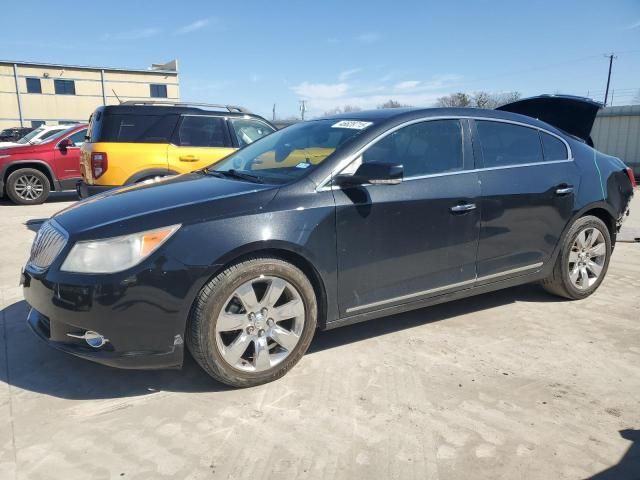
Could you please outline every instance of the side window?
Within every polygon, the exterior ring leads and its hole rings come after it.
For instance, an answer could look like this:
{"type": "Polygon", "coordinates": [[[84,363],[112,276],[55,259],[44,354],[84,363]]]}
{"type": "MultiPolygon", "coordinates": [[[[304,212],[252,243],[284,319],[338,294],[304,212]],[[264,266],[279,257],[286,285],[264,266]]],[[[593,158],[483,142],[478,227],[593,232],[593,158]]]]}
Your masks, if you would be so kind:
{"type": "Polygon", "coordinates": [[[85,129],[86,130],[81,130],[68,137],[73,143],[75,147],[80,147],[85,141],[85,137],[87,134],[87,130],[85,129]]]}
{"type": "Polygon", "coordinates": [[[568,159],[568,152],[566,147],[564,143],[559,139],[553,136],[543,132],[540,132],[542,141],[544,157],[545,161],[562,160],[568,159]]]}
{"type": "Polygon", "coordinates": [[[251,119],[230,119],[233,131],[237,138],[238,146],[241,148],[275,131],[265,123],[251,119]]]}
{"type": "Polygon", "coordinates": [[[484,164],[485,168],[543,162],[543,155],[539,135],[537,129],[507,123],[491,121],[483,121],[477,120],[476,124],[482,150],[484,164]]]}
{"type": "Polygon", "coordinates": [[[182,146],[203,147],[224,147],[227,145],[225,132],[226,126],[224,118],[220,117],[198,116],[184,116],[182,120],[178,133],[178,145],[182,146]]]}
{"type": "Polygon", "coordinates": [[[432,120],[410,125],[400,129],[384,138],[370,147],[362,156],[362,162],[377,162],[397,164],[402,164],[404,168],[404,176],[408,177],[454,171],[463,169],[463,141],[461,123],[457,120],[432,120]]]}

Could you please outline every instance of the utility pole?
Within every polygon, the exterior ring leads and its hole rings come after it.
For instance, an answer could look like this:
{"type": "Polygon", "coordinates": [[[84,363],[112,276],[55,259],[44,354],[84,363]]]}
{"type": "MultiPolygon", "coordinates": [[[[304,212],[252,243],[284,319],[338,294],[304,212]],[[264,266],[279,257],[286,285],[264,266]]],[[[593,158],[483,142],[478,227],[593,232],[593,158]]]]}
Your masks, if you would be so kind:
{"type": "Polygon", "coordinates": [[[609,58],[609,65],[608,76],[605,94],[604,102],[604,106],[608,105],[607,104],[608,99],[608,95],[610,84],[612,68],[612,64],[614,59],[617,58],[614,54],[615,53],[613,53],[604,56],[609,58]]]}
{"type": "Polygon", "coordinates": [[[301,120],[304,121],[304,117],[306,110],[306,101],[304,100],[300,100],[299,102],[300,104],[301,120]]]}
{"type": "Polygon", "coordinates": [[[275,121],[276,117],[276,105],[274,102],[273,106],[272,115],[272,121],[275,121]]]}

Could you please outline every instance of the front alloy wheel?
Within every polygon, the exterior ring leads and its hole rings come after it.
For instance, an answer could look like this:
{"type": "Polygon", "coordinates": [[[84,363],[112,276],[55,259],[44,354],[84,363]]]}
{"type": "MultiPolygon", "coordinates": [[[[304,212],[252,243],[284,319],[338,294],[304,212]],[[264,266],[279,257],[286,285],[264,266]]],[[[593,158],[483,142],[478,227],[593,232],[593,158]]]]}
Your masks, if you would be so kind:
{"type": "Polygon", "coordinates": [[[228,299],[219,315],[216,324],[216,342],[224,360],[231,366],[240,370],[252,372],[261,372],[277,366],[291,354],[300,341],[305,321],[305,311],[303,302],[297,289],[289,282],[281,278],[260,276],[241,285],[228,299]]]}
{"type": "Polygon", "coordinates": [[[257,385],[272,381],[282,376],[298,362],[308,348],[316,329],[318,308],[314,288],[306,275],[296,266],[279,258],[269,257],[252,257],[228,267],[203,287],[193,308],[186,334],[187,345],[194,358],[206,372],[216,379],[231,386],[244,387],[257,385]]]}

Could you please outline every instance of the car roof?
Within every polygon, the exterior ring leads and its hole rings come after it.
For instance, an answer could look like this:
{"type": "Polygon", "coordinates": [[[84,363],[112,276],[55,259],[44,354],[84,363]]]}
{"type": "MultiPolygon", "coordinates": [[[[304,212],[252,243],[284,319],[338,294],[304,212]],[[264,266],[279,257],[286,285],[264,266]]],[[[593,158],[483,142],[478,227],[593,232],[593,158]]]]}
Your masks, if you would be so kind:
{"type": "Polygon", "coordinates": [[[106,114],[114,114],[131,115],[135,114],[144,115],[159,115],[176,114],[181,115],[185,114],[194,115],[218,115],[228,117],[249,118],[247,117],[257,118],[261,120],[266,121],[263,117],[247,112],[241,112],[229,111],[221,109],[212,109],[184,106],[162,105],[109,105],[107,106],[98,107],[97,111],[101,110],[106,114]]]}
{"type": "Polygon", "coordinates": [[[323,117],[315,120],[329,119],[332,120],[351,120],[368,121],[380,124],[387,123],[392,124],[396,124],[418,118],[439,117],[468,117],[510,120],[510,121],[528,124],[533,126],[547,129],[556,132],[560,132],[557,128],[549,124],[525,115],[498,110],[477,108],[434,107],[426,108],[415,107],[417,108],[390,108],[344,113],[323,117]]]}

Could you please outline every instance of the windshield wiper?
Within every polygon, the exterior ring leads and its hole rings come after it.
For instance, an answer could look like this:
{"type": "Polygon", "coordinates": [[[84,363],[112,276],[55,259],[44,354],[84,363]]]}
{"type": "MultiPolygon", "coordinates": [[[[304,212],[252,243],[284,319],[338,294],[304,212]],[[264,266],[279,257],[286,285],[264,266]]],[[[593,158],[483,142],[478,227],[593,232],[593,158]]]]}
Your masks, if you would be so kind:
{"type": "Polygon", "coordinates": [[[213,176],[231,178],[235,178],[251,182],[260,184],[265,183],[260,177],[250,174],[233,169],[228,170],[205,170],[205,173],[213,176]]]}

